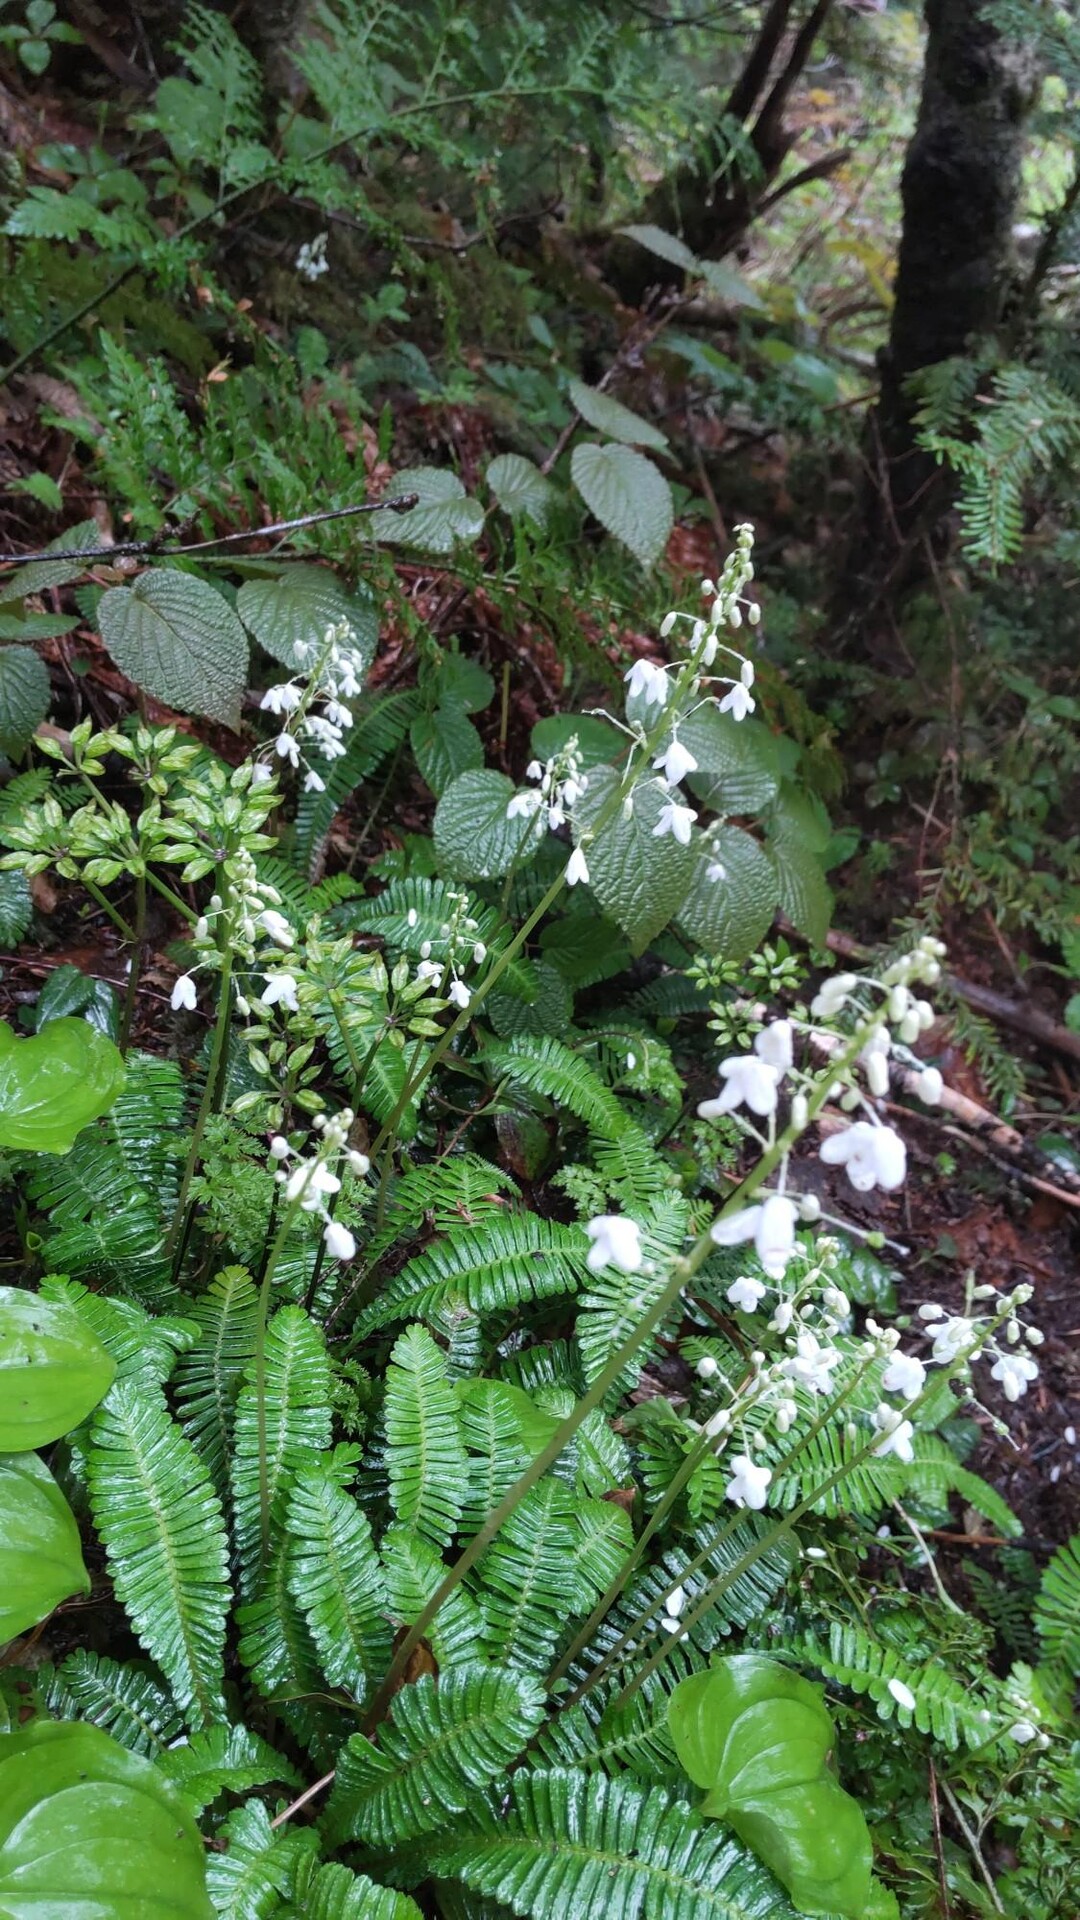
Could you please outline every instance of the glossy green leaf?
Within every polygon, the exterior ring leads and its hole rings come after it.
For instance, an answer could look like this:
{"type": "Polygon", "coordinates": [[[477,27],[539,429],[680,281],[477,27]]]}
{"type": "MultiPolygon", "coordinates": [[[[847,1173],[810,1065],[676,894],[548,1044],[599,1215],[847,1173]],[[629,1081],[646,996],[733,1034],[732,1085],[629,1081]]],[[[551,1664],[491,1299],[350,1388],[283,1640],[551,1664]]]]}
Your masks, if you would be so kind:
{"type": "Polygon", "coordinates": [[[448,785],[439,802],[434,821],[434,835],[439,865],[456,879],[477,880],[500,877],[539,845],[537,815],[508,817],[507,809],[516,791],[510,779],[494,770],[480,768],[463,772],[448,785]]]}
{"type": "Polygon", "coordinates": [[[21,1731],[0,1736],[0,1913],[14,1920],[139,1920],[215,1920],[206,1888],[203,1843],[180,1794],[141,1756],[128,1752],[96,1727],[36,1720],[21,1731]]]}
{"type": "Polygon", "coordinates": [[[102,1399],[115,1375],[115,1361],[73,1308],[20,1289],[4,1287],[0,1289],[0,1451],[16,1453],[45,1446],[77,1426],[102,1399]]]}
{"type": "Polygon", "coordinates": [[[691,1676],[675,1689],[669,1705],[669,1725],[679,1762],[694,1783],[708,1790],[700,1812],[723,1821],[769,1866],[804,1914],[844,1915],[846,1920],[862,1920],[870,1897],[872,1844],[859,1804],[843,1790],[829,1767],[836,1736],[819,1688],[766,1656],[747,1654],[720,1659],[709,1671],[691,1676]]]}
{"type": "MultiPolygon", "coordinates": [[[[55,1607],[75,1593],[90,1591],[90,1579],[83,1562],[79,1534],[74,1517],[58,1485],[36,1452],[0,1455],[0,1645],[44,1619],[55,1607]]],[[[5,1903],[0,1895],[0,1913],[5,1903]]]]}
{"type": "Polygon", "coordinates": [[[366,667],[374,656],[378,635],[378,621],[373,602],[348,593],[328,568],[304,564],[291,565],[274,579],[251,579],[242,586],[237,597],[237,611],[246,627],[269,654],[293,671],[301,666],[296,653],[297,643],[322,641],[327,628],[347,621],[354,637],[350,644],[362,655],[366,667]]]}
{"type": "Polygon", "coordinates": [[[102,638],[119,669],[151,696],[181,711],[203,714],[236,729],[240,720],[240,701],[248,670],[248,640],[242,624],[224,596],[204,581],[175,569],[157,568],[144,572],[132,587],[114,587],[103,596],[98,613],[102,638]]]}
{"type": "Polygon", "coordinates": [[[50,1021],[40,1033],[20,1040],[5,1023],[0,1023],[0,1148],[67,1154],[82,1128],[108,1111],[124,1083],[125,1071],[122,1058],[112,1041],[81,1018],[63,1018],[50,1021]]]}
{"type": "Polygon", "coordinates": [[[625,737],[609,722],[597,716],[565,713],[546,716],[535,725],[531,734],[531,747],[534,755],[544,761],[562,751],[574,738],[579,762],[586,769],[615,759],[626,747],[625,737]]]}
{"type": "Polygon", "coordinates": [[[667,480],[649,460],[633,449],[623,445],[586,442],[575,447],[571,461],[572,478],[586,504],[605,529],[631,551],[645,569],[653,566],[663,553],[674,522],[673,498],[667,480]]]}

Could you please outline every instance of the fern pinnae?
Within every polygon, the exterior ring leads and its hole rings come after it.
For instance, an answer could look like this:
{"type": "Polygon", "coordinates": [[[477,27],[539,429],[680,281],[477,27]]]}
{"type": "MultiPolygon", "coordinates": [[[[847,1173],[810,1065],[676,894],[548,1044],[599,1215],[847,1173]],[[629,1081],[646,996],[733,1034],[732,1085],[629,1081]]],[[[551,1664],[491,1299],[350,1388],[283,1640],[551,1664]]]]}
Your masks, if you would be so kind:
{"type": "Polygon", "coordinates": [[[164,1752],[183,1732],[183,1718],[166,1688],[149,1670],[80,1648],[67,1656],[49,1679],[44,1697],[51,1713],[58,1719],[83,1721],[96,1725],[132,1752],[153,1758],[164,1752]]]}
{"type": "Polygon", "coordinates": [[[340,1484],[332,1464],[317,1461],[297,1471],[290,1494],[286,1514],[289,1587],[307,1622],[329,1685],[348,1689],[358,1701],[363,1701],[370,1676],[382,1670],[391,1654],[386,1599],[381,1569],[367,1516],[340,1484]]]}
{"type": "Polygon", "coordinates": [[[317,1452],[328,1449],[331,1435],[330,1398],[331,1378],[323,1334],[298,1306],[281,1307],[266,1327],[261,1397],[255,1363],[248,1367],[237,1403],[231,1469],[235,1539],[240,1566],[241,1593],[248,1599],[254,1594],[263,1560],[263,1507],[267,1506],[271,1550],[279,1540],[292,1475],[317,1452]]]}
{"type": "Polygon", "coordinates": [[[399,1520],[411,1524],[425,1538],[442,1549],[450,1542],[460,1520],[467,1477],[466,1456],[458,1419],[456,1396],[447,1375],[445,1360],[425,1327],[414,1325],[406,1329],[393,1348],[386,1376],[385,1426],[387,1467],[394,1511],[399,1520]]]}
{"type": "Polygon", "coordinates": [[[116,1383],[93,1419],[88,1470],[90,1498],[96,1526],[104,1542],[115,1589],[138,1638],[169,1680],[178,1705],[194,1727],[226,1717],[223,1696],[225,1630],[230,1601],[227,1540],[221,1505],[203,1461],[169,1413],[162,1394],[139,1383],[116,1383]]]}
{"type": "Polygon", "coordinates": [[[461,1295],[471,1309],[479,1313],[506,1312],[525,1304],[575,1290],[586,1270],[587,1241],[582,1230],[530,1214],[503,1212],[480,1226],[454,1233],[432,1243],[380,1289],[378,1299],[358,1317],[355,1330],[359,1337],[391,1320],[415,1316],[426,1319],[452,1295],[461,1295]]]}
{"type": "Polygon", "coordinates": [[[256,1288],[246,1268],[234,1265],[218,1273],[204,1294],[190,1306],[191,1315],[201,1331],[198,1339],[179,1360],[174,1383],[178,1413],[186,1433],[199,1450],[223,1498],[227,1490],[236,1402],[241,1379],[254,1354],[257,1299],[256,1288]]]}

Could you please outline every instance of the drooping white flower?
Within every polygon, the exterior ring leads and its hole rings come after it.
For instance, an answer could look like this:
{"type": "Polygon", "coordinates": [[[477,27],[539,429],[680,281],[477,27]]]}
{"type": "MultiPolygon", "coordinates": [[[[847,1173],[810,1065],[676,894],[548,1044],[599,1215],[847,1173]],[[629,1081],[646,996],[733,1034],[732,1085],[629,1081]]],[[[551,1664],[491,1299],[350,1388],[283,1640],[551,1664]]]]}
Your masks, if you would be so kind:
{"type": "Polygon", "coordinates": [[[882,1378],[882,1385],[885,1391],[900,1394],[906,1402],[915,1399],[922,1390],[926,1380],[926,1366],[917,1357],[896,1352],[891,1358],[882,1378]]]}
{"type": "Polygon", "coordinates": [[[668,785],[673,788],[679,785],[686,775],[698,769],[698,763],[693,755],[677,737],[673,737],[665,752],[655,758],[653,764],[655,768],[662,769],[668,785]]]}
{"type": "Polygon", "coordinates": [[[417,980],[431,981],[441,979],[443,970],[437,962],[425,957],[417,964],[416,975],[417,980]]]}
{"type": "Polygon", "coordinates": [[[752,1239],[759,1258],[767,1274],[774,1280],[782,1278],[788,1261],[795,1249],[796,1208],[785,1196],[773,1195],[763,1202],[719,1218],[710,1229],[710,1237],[717,1246],[729,1246],[742,1244],[752,1239]]]}
{"type": "Polygon", "coordinates": [[[470,990],[466,984],[460,980],[454,980],[449,989],[448,999],[462,1011],[467,1009],[471,1001],[472,996],[470,990]]]}
{"type": "Polygon", "coordinates": [[[910,1712],[915,1712],[917,1704],[916,1698],[909,1686],[894,1675],[887,1682],[887,1690],[892,1697],[901,1707],[910,1712]]]}
{"type": "Polygon", "coordinates": [[[321,793],[325,791],[325,782],[314,769],[309,768],[305,773],[303,788],[305,792],[321,793]]]}
{"type": "Polygon", "coordinates": [[[704,1355],[696,1363],[695,1371],[701,1379],[708,1380],[716,1377],[719,1372],[719,1364],[712,1355],[704,1355]]]}
{"type": "Polygon", "coordinates": [[[732,684],[728,692],[718,703],[720,712],[730,712],[735,721],[741,721],[755,709],[756,703],[747,687],[740,681],[732,684]]]}
{"type": "Polygon", "coordinates": [[[832,1392],[832,1372],[843,1357],[837,1348],[822,1346],[815,1334],[803,1328],[796,1336],[794,1354],[783,1363],[783,1373],[816,1394],[832,1392]]]}
{"type": "Polygon", "coordinates": [[[949,1365],[971,1344],[975,1331],[973,1322],[966,1317],[949,1315],[933,1323],[933,1342],[930,1357],[935,1364],[949,1365]]]}
{"type": "Polygon", "coordinates": [[[705,878],[711,883],[716,883],[727,879],[727,870],[720,861],[712,861],[707,865],[705,878]]]}
{"type": "Polygon", "coordinates": [[[1038,1730],[1034,1724],[1027,1720],[1019,1720],[1007,1729],[1008,1736],[1019,1744],[1026,1744],[1037,1738],[1038,1730]]]}
{"type": "Polygon", "coordinates": [[[271,1140],[269,1150],[271,1157],[276,1161],[281,1161],[291,1157],[292,1151],[287,1140],[282,1135],[276,1135],[271,1140]]]}
{"type": "Polygon", "coordinates": [[[680,845],[689,846],[692,826],[697,817],[696,810],[675,802],[669,802],[664,804],[652,832],[653,837],[662,837],[671,834],[680,845]]]}
{"type": "Polygon", "coordinates": [[[355,1238],[348,1228],[336,1221],[331,1221],[326,1224],[323,1237],[326,1248],[331,1257],[344,1261],[350,1260],[355,1256],[356,1250],[355,1238]]]}
{"type": "Polygon", "coordinates": [[[275,741],[275,750],[278,756],[288,761],[294,769],[298,767],[300,758],[298,744],[294,737],[286,732],[282,732],[275,741]]]}
{"type": "Polygon", "coordinates": [[[923,1067],[915,1087],[916,1096],[926,1105],[936,1105],[940,1103],[944,1089],[943,1076],[936,1067],[923,1067]]]}
{"type": "Polygon", "coordinates": [[[991,1371],[991,1377],[1000,1382],[1006,1399],[1013,1404],[1026,1394],[1028,1384],[1039,1376],[1038,1364],[1022,1352],[1000,1353],[991,1371]]]}
{"type": "Polygon", "coordinates": [[[347,1154],[348,1163],[354,1174],[361,1178],[367,1175],[370,1169],[370,1160],[367,1155],[356,1149],[350,1149],[347,1154]]]}
{"type": "Polygon", "coordinates": [[[182,974],[175,980],[170,1003],[172,1010],[186,1009],[194,1010],[197,1004],[197,990],[195,980],[191,974],[182,974]]]}
{"type": "Polygon", "coordinates": [[[637,1273],[644,1264],[639,1225],[632,1220],[622,1215],[601,1215],[586,1223],[586,1232],[592,1244],[585,1260],[591,1272],[599,1272],[608,1266],[613,1266],[625,1273],[637,1273]]]}
{"type": "Polygon", "coordinates": [[[588,884],[589,880],[589,872],[584,851],[581,846],[576,846],[571,854],[567,864],[565,875],[567,885],[571,887],[579,883],[588,884]]]}
{"type": "Polygon", "coordinates": [[[736,1505],[756,1511],[762,1510],[767,1503],[768,1489],[772,1479],[771,1469],[756,1465],[748,1455],[742,1454],[733,1457],[730,1463],[732,1475],[725,1488],[725,1497],[736,1505]]]}
{"type": "Polygon", "coordinates": [[[780,1074],[776,1067],[756,1055],[732,1056],[720,1064],[719,1073],[725,1084],[716,1098],[699,1103],[697,1110],[699,1116],[705,1119],[718,1118],[744,1104],[761,1117],[775,1112],[780,1074]]]}
{"type": "Polygon", "coordinates": [[[272,783],[274,776],[272,768],[262,762],[255,762],[252,767],[251,780],[251,791],[258,791],[272,783]]]}
{"type": "Polygon", "coordinates": [[[858,985],[858,977],[852,973],[841,973],[830,976],[826,979],[811,1003],[811,1014],[816,1018],[829,1019],[841,1011],[853,989],[858,985]]]}
{"type": "Polygon", "coordinates": [[[665,1609],[668,1614],[677,1621],[684,1610],[687,1597],[685,1587],[680,1584],[674,1588],[665,1601],[665,1609]]]}
{"type": "Polygon", "coordinates": [[[767,1290],[763,1284],[750,1276],[742,1276],[727,1289],[726,1296],[729,1302],[739,1310],[748,1313],[755,1312],[767,1290]]]}
{"type": "Polygon", "coordinates": [[[301,1209],[308,1212],[321,1211],[323,1204],[323,1196],[337,1192],[340,1188],[340,1179],[323,1163],[300,1162],[288,1177],[285,1186],[285,1197],[290,1202],[299,1200],[301,1209]]]}
{"type": "Polygon", "coordinates": [[[513,795],[506,808],[506,818],[511,819],[517,817],[533,817],[542,805],[542,795],[537,790],[524,790],[513,795]]]}
{"type": "Polygon", "coordinates": [[[646,659],[637,660],[624,677],[628,687],[628,696],[642,695],[646,706],[655,705],[661,708],[666,705],[669,690],[667,675],[663,670],[646,659]]]}
{"type": "Polygon", "coordinates": [[[867,1192],[877,1187],[890,1192],[902,1185],[906,1174],[906,1150],[901,1136],[891,1127],[875,1125],[866,1121],[859,1121],[842,1131],[827,1137],[821,1144],[820,1157],[826,1164],[844,1166],[850,1183],[858,1192],[867,1192]]]}
{"type": "Polygon", "coordinates": [[[295,977],[288,973],[264,975],[265,983],[264,992],[258,997],[261,1004],[269,1009],[278,1004],[290,1012],[298,1012],[297,985],[295,977]]]}
{"type": "Polygon", "coordinates": [[[256,923],[276,944],[284,948],[290,948],[294,943],[294,934],[288,922],[280,912],[273,908],[267,908],[258,915],[256,923]]]}
{"type": "Polygon", "coordinates": [[[758,1033],[754,1041],[754,1050],[760,1059],[777,1070],[780,1075],[791,1069],[793,1062],[793,1028],[788,1020],[780,1019],[772,1022],[758,1033]]]}
{"type": "Polygon", "coordinates": [[[260,701],[260,710],[267,711],[277,716],[285,715],[294,712],[299,706],[303,697],[300,689],[293,681],[269,687],[260,701]]]}
{"type": "Polygon", "coordinates": [[[874,1412],[875,1425],[882,1437],[872,1450],[875,1457],[885,1457],[892,1454],[909,1465],[914,1459],[913,1441],[914,1429],[911,1422],[903,1419],[899,1412],[882,1402],[874,1412]]]}

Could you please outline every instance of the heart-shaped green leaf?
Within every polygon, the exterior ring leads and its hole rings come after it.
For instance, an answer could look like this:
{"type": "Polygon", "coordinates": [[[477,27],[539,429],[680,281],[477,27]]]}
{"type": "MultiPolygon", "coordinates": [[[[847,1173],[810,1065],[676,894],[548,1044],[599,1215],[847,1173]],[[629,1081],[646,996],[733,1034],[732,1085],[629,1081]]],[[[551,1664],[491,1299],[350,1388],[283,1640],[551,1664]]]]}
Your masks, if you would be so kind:
{"type": "Polygon", "coordinates": [[[771,1868],[803,1913],[837,1915],[863,1920],[870,1897],[872,1846],[862,1810],[839,1784],[829,1766],[836,1736],[819,1688],[777,1662],[750,1653],[719,1660],[708,1672],[695,1674],[676,1687],[669,1705],[669,1724],[678,1759],[692,1781],[708,1790],[700,1812],[723,1820],[771,1868]]]}
{"type": "Polygon", "coordinates": [[[0,1450],[15,1453],[45,1446],[77,1426],[106,1394],[115,1373],[115,1361],[73,1308],[16,1288],[0,1288],[0,1450]]]}
{"type": "Polygon", "coordinates": [[[183,1799],[147,1759],[129,1752],[94,1726],[38,1720],[16,1733],[0,1735],[0,1913],[16,1920],[154,1920],[213,1920],[214,1912],[206,1888],[203,1844],[183,1799]]]}
{"type": "MultiPolygon", "coordinates": [[[[91,1583],[82,1559],[79,1535],[74,1517],[58,1485],[36,1453],[0,1455],[0,1645],[44,1619],[63,1600],[78,1592],[89,1592],[91,1583]]],[[[7,1904],[0,1893],[0,1914],[7,1904]]],[[[4,1804],[0,1788],[0,1821],[4,1804]]]]}
{"type": "Polygon", "coordinates": [[[132,587],[113,587],[103,597],[98,612],[101,635],[119,669],[150,695],[181,711],[202,713],[236,729],[240,721],[240,700],[248,669],[248,642],[243,626],[225,597],[206,582],[174,569],[154,568],[143,573],[132,587]]]}
{"type": "Polygon", "coordinates": [[[81,1018],[61,1018],[49,1022],[40,1034],[20,1040],[6,1023],[0,1023],[0,1147],[63,1154],[68,1152],[82,1128],[109,1110],[123,1085],[125,1069],[122,1058],[112,1041],[81,1018]]]}

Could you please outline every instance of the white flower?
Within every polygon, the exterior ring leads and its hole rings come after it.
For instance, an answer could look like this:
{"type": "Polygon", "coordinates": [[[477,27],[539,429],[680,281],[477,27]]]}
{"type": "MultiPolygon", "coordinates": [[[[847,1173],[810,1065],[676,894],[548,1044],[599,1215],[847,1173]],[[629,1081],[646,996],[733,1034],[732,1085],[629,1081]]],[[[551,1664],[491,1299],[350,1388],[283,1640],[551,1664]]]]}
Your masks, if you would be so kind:
{"type": "Polygon", "coordinates": [[[665,752],[657,757],[653,762],[654,768],[663,769],[665,779],[670,787],[677,787],[689,772],[697,771],[698,763],[693,754],[674,736],[665,752]]]}
{"type": "Polygon", "coordinates": [[[747,1454],[740,1454],[731,1459],[732,1476],[725,1488],[725,1497],[738,1506],[760,1511],[765,1507],[772,1474],[770,1468],[757,1466],[747,1454]]]}
{"type": "Polygon", "coordinates": [[[579,846],[574,848],[567,865],[565,875],[567,885],[571,887],[579,883],[588,884],[589,880],[589,872],[583,847],[579,846]]]}
{"type": "Polygon", "coordinates": [[[897,1411],[882,1402],[875,1411],[875,1424],[883,1438],[873,1448],[873,1455],[880,1458],[894,1453],[903,1463],[910,1463],[914,1460],[913,1441],[914,1429],[911,1422],[903,1419],[897,1411]]]}
{"type": "Polygon", "coordinates": [[[302,697],[299,687],[290,682],[273,686],[266,690],[260,702],[260,710],[271,712],[276,716],[293,712],[299,707],[302,697]]]}
{"type": "Polygon", "coordinates": [[[287,760],[294,769],[299,766],[299,747],[294,737],[283,731],[275,740],[275,750],[278,756],[287,760]]]}
{"type": "Polygon", "coordinates": [[[1028,1720],[1019,1720],[1007,1729],[1008,1736],[1020,1744],[1026,1744],[1037,1738],[1038,1729],[1028,1720]]]}
{"type": "Polygon", "coordinates": [[[740,677],[742,685],[748,689],[754,685],[755,677],[755,669],[750,659],[743,658],[740,670],[740,677]]]}
{"type": "Polygon", "coordinates": [[[465,983],[456,979],[449,987],[448,999],[462,1011],[467,1010],[472,998],[471,991],[465,983]]]}
{"type": "Polygon", "coordinates": [[[740,1244],[753,1239],[758,1256],[767,1274],[773,1279],[781,1279],[795,1247],[796,1208],[785,1196],[772,1195],[764,1202],[719,1218],[710,1229],[710,1237],[717,1246],[730,1246],[740,1244]]]}
{"type": "Polygon", "coordinates": [[[358,1150],[352,1149],[347,1154],[348,1163],[353,1173],[362,1178],[370,1171],[370,1160],[368,1156],[358,1150]]]}
{"type": "Polygon", "coordinates": [[[696,1363],[695,1371],[701,1379],[708,1380],[716,1377],[719,1372],[719,1365],[715,1358],[709,1355],[704,1355],[696,1363]]]}
{"type": "Polygon", "coordinates": [[[790,1069],[793,1063],[793,1030],[790,1021],[780,1019],[773,1022],[760,1031],[754,1041],[754,1051],[760,1059],[777,1070],[781,1075],[790,1069]]]}
{"type": "Polygon", "coordinates": [[[543,778],[544,770],[542,765],[538,760],[534,759],[528,765],[526,769],[526,778],[533,781],[539,781],[543,778]]]}
{"type": "Polygon", "coordinates": [[[478,966],[482,964],[487,955],[487,946],[481,941],[477,941],[474,945],[472,951],[472,957],[474,964],[478,966]]]}
{"type": "Polygon", "coordinates": [[[272,783],[274,778],[273,769],[261,762],[253,763],[251,778],[251,791],[258,791],[272,783]]]}
{"type": "Polygon", "coordinates": [[[323,1237],[328,1253],[334,1258],[345,1261],[352,1259],[356,1252],[355,1238],[348,1228],[336,1221],[329,1221],[326,1226],[323,1237]]]}
{"type": "Polygon", "coordinates": [[[740,681],[732,684],[728,692],[718,703],[720,712],[730,712],[735,721],[741,721],[754,710],[756,704],[748,688],[740,681]]]}
{"type": "Polygon", "coordinates": [[[918,1097],[924,1104],[935,1105],[940,1103],[944,1089],[943,1076],[936,1067],[924,1067],[919,1076],[915,1089],[918,1097]]]}
{"type": "Polygon", "coordinates": [[[783,1363],[783,1373],[815,1393],[830,1392],[833,1386],[831,1375],[842,1356],[836,1348],[822,1347],[816,1336],[807,1330],[802,1330],[796,1335],[795,1354],[783,1363]]]}
{"type": "Polygon", "coordinates": [[[278,945],[284,948],[290,948],[294,943],[294,934],[288,922],[280,912],[272,908],[267,908],[259,915],[256,924],[278,945]]]}
{"type": "Polygon", "coordinates": [[[742,1276],[727,1290],[726,1297],[738,1310],[748,1313],[755,1312],[767,1290],[763,1284],[750,1276],[742,1276]]]}
{"type": "Polygon", "coordinates": [[[627,683],[629,696],[642,695],[646,706],[654,704],[661,708],[665,706],[669,691],[666,673],[649,661],[643,659],[637,661],[624,677],[627,683]]]}
{"type": "Polygon", "coordinates": [[[664,1604],[667,1614],[677,1621],[684,1610],[687,1596],[684,1586],[680,1584],[673,1589],[664,1604]]]}
{"type": "Polygon", "coordinates": [[[281,1161],[291,1157],[292,1150],[287,1140],[280,1134],[271,1139],[269,1150],[271,1157],[276,1161],[281,1161]]]}
{"type": "Polygon", "coordinates": [[[172,992],[170,1004],[173,1010],[185,1009],[194,1010],[197,1004],[197,990],[194,978],[189,974],[182,974],[177,978],[172,992]]]}
{"type": "Polygon", "coordinates": [[[964,1316],[946,1316],[940,1321],[935,1321],[933,1331],[934,1335],[931,1356],[934,1363],[941,1365],[949,1365],[971,1344],[974,1334],[974,1324],[964,1316]]]}
{"type": "Polygon", "coordinates": [[[780,1074],[776,1067],[754,1055],[732,1057],[722,1062],[719,1069],[724,1085],[718,1097],[699,1104],[697,1110],[700,1117],[707,1119],[719,1117],[744,1104],[762,1117],[775,1112],[780,1074]]]}
{"type": "Polygon", "coordinates": [[[288,1011],[299,1012],[295,977],[288,973],[273,975],[264,975],[266,983],[263,993],[259,997],[260,1004],[268,1008],[279,1004],[288,1011]]]}
{"type": "Polygon", "coordinates": [[[599,1272],[608,1266],[613,1266],[625,1273],[637,1273],[643,1264],[640,1229],[634,1221],[619,1215],[596,1216],[586,1224],[586,1234],[593,1243],[588,1253],[586,1263],[591,1272],[599,1272]]]}
{"type": "Polygon", "coordinates": [[[322,1195],[336,1193],[340,1187],[340,1180],[324,1164],[300,1162],[289,1176],[285,1186],[285,1195],[289,1203],[299,1199],[302,1211],[319,1211],[322,1206],[322,1195]]]}
{"type": "Polygon", "coordinates": [[[542,798],[539,792],[532,790],[524,790],[514,795],[506,807],[506,818],[511,819],[517,817],[531,817],[536,814],[542,803],[542,798]]]}
{"type": "Polygon", "coordinates": [[[680,845],[688,846],[690,842],[691,828],[697,817],[696,810],[674,802],[667,802],[662,808],[656,824],[652,830],[653,837],[664,837],[670,833],[680,845]]]}
{"type": "Polygon", "coordinates": [[[914,1712],[917,1704],[915,1695],[907,1684],[894,1676],[887,1681],[887,1690],[892,1697],[901,1707],[910,1712],[914,1712]]]}
{"type": "Polygon", "coordinates": [[[1028,1355],[1017,1352],[999,1354],[995,1364],[991,1370],[991,1377],[1000,1382],[1006,1398],[1010,1403],[1014,1403],[1026,1394],[1028,1384],[1038,1377],[1039,1367],[1028,1355]]]}
{"type": "Polygon", "coordinates": [[[706,878],[711,884],[727,879],[727,870],[720,861],[711,861],[706,868],[706,878]]]}
{"type": "Polygon", "coordinates": [[[907,1401],[913,1400],[922,1391],[926,1377],[926,1366],[917,1357],[895,1352],[883,1374],[882,1385],[885,1391],[899,1394],[907,1401]]]}
{"type": "Polygon", "coordinates": [[[844,1165],[850,1183],[858,1192],[867,1192],[877,1187],[890,1192],[902,1185],[906,1172],[906,1152],[902,1138],[894,1129],[859,1120],[844,1130],[825,1139],[820,1148],[821,1159],[828,1165],[844,1165]]]}
{"type": "Polygon", "coordinates": [[[296,256],[295,269],[299,276],[309,282],[314,282],[330,269],[326,254],[328,236],[327,232],[320,232],[312,241],[302,243],[296,256]]]}
{"type": "Polygon", "coordinates": [[[313,769],[309,768],[305,774],[303,785],[304,791],[318,793],[325,791],[325,783],[319,774],[313,769]]]}
{"type": "Polygon", "coordinates": [[[443,969],[439,964],[425,957],[419,963],[416,969],[416,980],[432,981],[441,979],[443,969]]]}
{"type": "Polygon", "coordinates": [[[851,973],[839,973],[826,979],[811,1004],[811,1014],[816,1018],[831,1018],[843,1008],[851,992],[858,984],[858,977],[851,973]]]}

